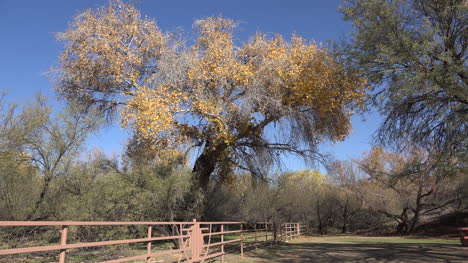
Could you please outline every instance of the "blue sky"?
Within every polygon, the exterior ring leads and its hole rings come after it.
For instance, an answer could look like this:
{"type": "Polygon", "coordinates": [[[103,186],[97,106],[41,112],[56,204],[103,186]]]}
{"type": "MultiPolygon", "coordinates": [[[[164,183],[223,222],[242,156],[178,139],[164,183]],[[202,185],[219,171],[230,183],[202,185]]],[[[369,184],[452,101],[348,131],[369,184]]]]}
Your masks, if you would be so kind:
{"type": "MultiPolygon", "coordinates": [[[[0,41],[0,74],[1,84],[0,89],[8,92],[7,101],[22,104],[31,99],[37,91],[47,95],[53,104],[60,108],[60,103],[55,94],[49,80],[44,74],[56,64],[62,45],[55,40],[55,33],[64,31],[73,17],[86,8],[96,8],[108,2],[100,0],[35,0],[0,0],[0,29],[2,33],[2,41],[0,41]]],[[[351,24],[342,20],[338,8],[341,0],[291,0],[287,1],[263,0],[232,0],[228,1],[220,0],[179,1],[139,0],[137,6],[143,14],[156,19],[159,26],[165,31],[181,27],[189,36],[194,20],[208,16],[221,14],[241,22],[236,36],[240,42],[246,40],[257,31],[268,33],[278,33],[288,37],[294,33],[311,40],[326,43],[331,40],[335,41],[348,37],[352,29],[351,24]]],[[[353,116],[353,134],[343,142],[332,145],[328,144],[321,147],[324,151],[332,152],[340,160],[359,156],[370,148],[369,139],[381,120],[377,113],[372,112],[363,116],[353,116]]],[[[101,147],[107,154],[120,153],[127,137],[127,132],[115,125],[101,131],[88,140],[88,148],[101,147]]],[[[300,169],[305,167],[301,160],[294,158],[288,158],[284,160],[287,169],[300,169]]]]}

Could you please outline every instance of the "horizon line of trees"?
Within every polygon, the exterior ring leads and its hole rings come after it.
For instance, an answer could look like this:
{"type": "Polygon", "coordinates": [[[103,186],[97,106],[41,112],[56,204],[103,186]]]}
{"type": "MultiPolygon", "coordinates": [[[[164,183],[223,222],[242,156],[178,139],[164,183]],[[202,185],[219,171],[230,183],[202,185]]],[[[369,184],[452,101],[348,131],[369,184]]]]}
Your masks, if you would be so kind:
{"type": "MultiPolygon", "coordinates": [[[[212,221],[228,220],[285,222],[296,221],[311,223],[318,233],[359,231],[382,228],[404,235],[415,233],[419,226],[444,214],[465,215],[468,211],[468,181],[462,166],[458,166],[456,157],[448,160],[445,155],[437,156],[415,147],[410,151],[398,154],[376,147],[359,158],[332,162],[326,174],[311,170],[293,171],[270,174],[268,179],[261,179],[250,173],[240,171],[231,173],[221,178],[214,178],[206,192],[194,191],[194,182],[185,156],[177,152],[168,152],[157,159],[150,159],[132,152],[110,158],[98,150],[83,155],[84,140],[101,125],[99,119],[75,105],[59,113],[54,113],[44,97],[38,96],[34,102],[24,106],[19,112],[12,106],[3,105],[0,117],[1,132],[0,179],[0,220],[72,220],[95,221],[190,221],[202,210],[201,220],[212,221]]],[[[461,217],[458,224],[466,223],[461,217]]]]}

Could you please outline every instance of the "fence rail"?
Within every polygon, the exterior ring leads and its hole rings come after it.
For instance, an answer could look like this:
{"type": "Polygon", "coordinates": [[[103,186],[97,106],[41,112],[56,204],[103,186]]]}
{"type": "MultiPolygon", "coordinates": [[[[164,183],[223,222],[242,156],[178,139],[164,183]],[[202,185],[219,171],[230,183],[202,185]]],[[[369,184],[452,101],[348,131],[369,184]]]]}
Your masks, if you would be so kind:
{"type": "Polygon", "coordinates": [[[198,222],[194,220],[190,222],[100,222],[66,221],[0,221],[0,227],[56,226],[60,227],[60,244],[54,245],[0,249],[0,256],[28,253],[52,251],[58,251],[58,263],[65,263],[67,251],[74,249],[136,243],[146,243],[146,253],[141,255],[104,261],[110,263],[126,262],[136,260],[144,260],[148,263],[153,259],[164,255],[175,254],[178,262],[203,262],[208,259],[219,257],[224,263],[225,246],[237,243],[242,257],[247,243],[256,247],[262,243],[284,241],[298,237],[308,229],[308,225],[297,223],[285,223],[278,225],[268,222],[198,222]],[[68,231],[70,226],[84,227],[89,226],[147,226],[147,233],[146,237],[130,239],[101,241],[77,243],[68,243],[68,231]],[[178,243],[179,248],[153,252],[152,247],[154,241],[170,241],[178,243]],[[172,235],[154,236],[154,227],[169,226],[174,230],[172,235]],[[240,235],[226,241],[226,235],[240,235]]]}

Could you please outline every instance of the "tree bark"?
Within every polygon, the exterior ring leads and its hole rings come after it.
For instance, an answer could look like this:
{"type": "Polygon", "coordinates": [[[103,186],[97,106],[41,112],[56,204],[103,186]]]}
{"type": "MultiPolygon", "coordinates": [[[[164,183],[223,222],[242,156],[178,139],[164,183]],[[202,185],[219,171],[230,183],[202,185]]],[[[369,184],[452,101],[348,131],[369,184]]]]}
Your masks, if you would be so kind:
{"type": "Polygon", "coordinates": [[[323,235],[323,228],[321,215],[320,210],[320,204],[317,204],[316,210],[318,222],[318,229],[317,229],[319,234],[322,235],[323,235]]]}
{"type": "Polygon", "coordinates": [[[434,189],[431,189],[427,192],[423,194],[422,191],[423,190],[421,185],[420,184],[418,191],[416,202],[416,206],[414,210],[413,208],[414,215],[411,221],[412,221],[408,231],[409,234],[413,233],[416,229],[417,225],[418,224],[420,219],[421,211],[423,208],[423,204],[422,202],[423,198],[424,198],[432,194],[433,190],[434,189]]]}
{"type": "Polygon", "coordinates": [[[346,202],[345,206],[344,206],[342,218],[343,218],[342,233],[343,234],[345,234],[347,231],[347,227],[348,211],[348,207],[349,201],[347,198],[346,202]]]}
{"type": "Polygon", "coordinates": [[[200,156],[196,160],[192,172],[194,178],[198,184],[198,185],[206,194],[210,182],[211,176],[215,169],[220,157],[227,148],[227,144],[214,145],[208,141],[205,145],[204,149],[200,156]]]}
{"type": "Polygon", "coordinates": [[[46,172],[46,174],[44,177],[44,183],[38,200],[36,200],[35,204],[34,204],[32,212],[28,215],[27,220],[37,220],[38,215],[37,214],[38,211],[41,205],[44,201],[46,196],[47,195],[49,190],[49,186],[51,182],[53,177],[49,174],[51,173],[46,172]]]}
{"type": "Polygon", "coordinates": [[[405,208],[404,208],[402,213],[399,218],[401,221],[397,226],[397,232],[401,235],[406,235],[408,234],[409,226],[409,222],[407,212],[408,214],[409,208],[407,207],[405,208]]]}

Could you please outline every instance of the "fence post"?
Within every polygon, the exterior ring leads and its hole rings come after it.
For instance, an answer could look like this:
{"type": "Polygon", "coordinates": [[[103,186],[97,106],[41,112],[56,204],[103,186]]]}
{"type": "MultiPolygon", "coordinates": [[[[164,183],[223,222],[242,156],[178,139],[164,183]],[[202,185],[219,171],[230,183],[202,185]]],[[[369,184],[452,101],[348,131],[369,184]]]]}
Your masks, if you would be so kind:
{"type": "MultiPolygon", "coordinates": [[[[67,230],[68,230],[67,226],[62,226],[61,232],[61,236],[60,245],[66,245],[67,239],[67,230]]],[[[59,259],[59,263],[65,263],[65,259],[66,249],[62,249],[60,250],[59,259]]]]}
{"type": "MultiPolygon", "coordinates": [[[[183,248],[185,249],[184,241],[182,237],[179,237],[179,247],[177,248],[183,248]]],[[[183,225],[181,224],[179,224],[179,226],[178,235],[180,236],[184,235],[183,225]]],[[[185,253],[186,252],[185,250],[181,253],[185,253]]]]}
{"type": "Polygon", "coordinates": [[[241,241],[240,250],[242,258],[244,256],[243,251],[243,245],[244,241],[243,234],[243,225],[242,222],[240,226],[241,234],[241,241]]]}
{"type": "Polygon", "coordinates": [[[268,242],[268,225],[269,224],[265,223],[265,241],[268,242]]]}
{"type": "Polygon", "coordinates": [[[283,241],[285,234],[285,226],[286,225],[282,224],[280,226],[280,232],[281,240],[283,241]]]}
{"type": "Polygon", "coordinates": [[[193,219],[193,224],[190,238],[190,242],[192,261],[193,262],[199,261],[203,244],[203,237],[201,233],[200,224],[199,222],[196,222],[196,219],[193,219]]]}
{"type": "Polygon", "coordinates": [[[221,245],[221,251],[222,255],[221,257],[221,261],[224,262],[224,233],[223,233],[224,231],[224,226],[225,225],[221,224],[221,231],[223,234],[221,234],[221,240],[222,244],[221,245]]]}
{"type": "Polygon", "coordinates": [[[284,235],[285,241],[288,241],[289,235],[289,224],[285,223],[287,224],[284,224],[284,235]]]}
{"type": "MultiPolygon", "coordinates": [[[[146,263],[150,263],[150,262],[151,256],[150,258],[151,250],[151,241],[148,241],[147,246],[147,254],[146,263]]],[[[148,238],[151,238],[152,236],[152,225],[149,225],[148,228],[148,238]]]]}
{"type": "Polygon", "coordinates": [[[300,237],[301,234],[300,229],[300,223],[297,223],[297,237],[300,237]]]}
{"type": "Polygon", "coordinates": [[[257,223],[255,223],[254,228],[254,232],[255,244],[255,248],[257,248],[257,223]]]}

